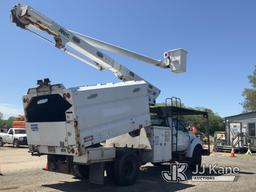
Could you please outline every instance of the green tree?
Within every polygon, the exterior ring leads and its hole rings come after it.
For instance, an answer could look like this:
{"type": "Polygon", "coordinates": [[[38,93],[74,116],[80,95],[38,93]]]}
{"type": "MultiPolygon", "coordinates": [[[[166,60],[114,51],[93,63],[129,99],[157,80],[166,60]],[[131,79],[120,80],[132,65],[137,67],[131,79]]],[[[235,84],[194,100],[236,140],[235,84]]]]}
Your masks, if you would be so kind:
{"type": "Polygon", "coordinates": [[[0,112],[0,128],[4,127],[3,113],[0,112]]]}
{"type": "MultiPolygon", "coordinates": [[[[210,135],[213,135],[215,131],[223,131],[224,129],[224,123],[223,118],[218,115],[218,114],[214,112],[210,109],[207,108],[197,107],[196,110],[204,111],[208,112],[209,130],[210,135]]],[[[200,115],[190,115],[188,116],[184,116],[184,120],[190,124],[196,124],[196,126],[201,132],[206,133],[207,122],[205,118],[200,115]]]]}
{"type": "Polygon", "coordinates": [[[6,120],[6,124],[8,128],[12,127],[13,122],[15,119],[16,118],[12,116],[10,117],[6,120]]]}
{"type": "Polygon", "coordinates": [[[15,119],[15,117],[10,117],[6,120],[3,119],[3,116],[1,116],[2,113],[0,112],[0,128],[6,128],[4,127],[8,128],[12,127],[13,122],[15,119]]]}
{"type": "MultiPolygon", "coordinates": [[[[208,112],[209,131],[210,135],[214,135],[214,132],[217,131],[224,131],[225,129],[224,123],[224,119],[216,113],[214,112],[210,109],[202,107],[196,107],[195,110],[205,111],[208,112]]],[[[201,115],[186,115],[182,117],[182,119],[186,125],[187,126],[191,125],[196,124],[196,126],[199,130],[201,132],[206,133],[207,122],[205,118],[201,115]]],[[[181,107],[186,108],[192,109],[194,108],[186,107],[184,103],[181,103],[181,107]]],[[[158,106],[165,106],[165,103],[159,103],[155,105],[158,106]]],[[[175,102],[173,105],[175,106],[175,102]]]]}
{"type": "Polygon", "coordinates": [[[256,111],[256,65],[255,68],[252,74],[248,76],[249,82],[251,84],[251,88],[245,88],[242,94],[243,97],[244,95],[244,102],[242,104],[245,112],[256,111]]]}

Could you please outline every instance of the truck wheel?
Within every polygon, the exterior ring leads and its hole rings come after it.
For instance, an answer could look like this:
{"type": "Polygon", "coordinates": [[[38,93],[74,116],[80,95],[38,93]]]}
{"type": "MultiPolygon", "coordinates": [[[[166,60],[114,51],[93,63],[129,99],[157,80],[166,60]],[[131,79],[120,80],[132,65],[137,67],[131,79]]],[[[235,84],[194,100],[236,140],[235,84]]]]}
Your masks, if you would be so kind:
{"type": "Polygon", "coordinates": [[[0,138],[0,147],[3,147],[4,144],[2,138],[0,138]]]}
{"type": "Polygon", "coordinates": [[[191,170],[196,170],[197,165],[199,167],[201,167],[202,157],[202,150],[200,146],[196,146],[193,152],[193,155],[190,162],[189,167],[191,170]]]}
{"type": "Polygon", "coordinates": [[[17,139],[16,138],[13,142],[13,146],[16,148],[20,147],[19,146],[19,143],[17,139]]]}
{"type": "Polygon", "coordinates": [[[114,179],[116,184],[124,186],[133,184],[136,180],[138,173],[139,169],[139,165],[138,158],[136,154],[131,152],[127,152],[125,153],[121,153],[119,157],[117,157],[117,158],[114,165],[114,179]]]}
{"type": "Polygon", "coordinates": [[[77,164],[73,166],[73,175],[78,179],[86,180],[89,179],[89,167],[84,165],[77,165],[77,164]]]}

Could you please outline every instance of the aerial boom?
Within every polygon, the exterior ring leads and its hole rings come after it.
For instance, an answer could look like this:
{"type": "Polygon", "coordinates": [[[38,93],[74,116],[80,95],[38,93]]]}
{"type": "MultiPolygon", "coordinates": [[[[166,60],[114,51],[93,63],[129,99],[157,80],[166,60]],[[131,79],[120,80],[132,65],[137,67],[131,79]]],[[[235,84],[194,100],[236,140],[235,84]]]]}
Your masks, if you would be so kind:
{"type": "MultiPolygon", "coordinates": [[[[163,60],[156,60],[147,56],[142,55],[119,47],[78,33],[67,29],[63,27],[47,17],[30,7],[30,6],[17,4],[11,11],[12,22],[16,23],[17,26],[30,31],[45,39],[47,39],[35,31],[38,30],[45,32],[54,37],[54,42],[47,40],[53,43],[58,48],[63,50],[63,51],[79,60],[88,64],[98,70],[103,70],[107,69],[112,71],[121,81],[128,81],[135,80],[133,81],[145,80],[117,62],[97,49],[101,49],[128,57],[148,63],[163,68],[169,68],[176,73],[184,72],[186,69],[186,51],[183,49],[177,49],[164,53],[164,57],[163,60]]],[[[159,89],[148,82],[149,102],[154,105],[156,97],[161,93],[159,89]]]]}

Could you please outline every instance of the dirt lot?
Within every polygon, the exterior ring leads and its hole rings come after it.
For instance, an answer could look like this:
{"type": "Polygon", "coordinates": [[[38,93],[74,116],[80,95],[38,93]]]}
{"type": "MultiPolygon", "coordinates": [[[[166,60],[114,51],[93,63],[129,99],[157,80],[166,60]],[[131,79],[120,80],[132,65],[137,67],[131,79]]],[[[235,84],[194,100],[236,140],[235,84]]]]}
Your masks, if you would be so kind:
{"type": "MultiPolygon", "coordinates": [[[[256,191],[256,157],[239,156],[232,158],[228,157],[228,154],[216,153],[208,157],[203,157],[203,163],[209,165],[209,163],[221,165],[237,166],[241,169],[237,182],[194,182],[189,180],[179,183],[168,183],[163,180],[161,176],[161,170],[169,170],[169,166],[158,167],[154,167],[150,164],[141,171],[137,182],[135,185],[126,187],[119,187],[107,180],[105,185],[98,185],[90,184],[87,182],[74,179],[73,176],[44,171],[41,169],[45,166],[46,158],[44,157],[32,157],[27,153],[28,149],[26,148],[14,149],[8,146],[6,147],[0,148],[0,172],[4,175],[0,177],[0,191],[23,191],[21,192],[40,191],[46,192],[61,191],[73,192],[80,191],[91,191],[95,192],[100,191],[125,191],[129,192],[134,191],[162,191],[202,191],[206,192],[211,191],[256,191]]],[[[188,176],[192,174],[187,171],[188,176]]]]}

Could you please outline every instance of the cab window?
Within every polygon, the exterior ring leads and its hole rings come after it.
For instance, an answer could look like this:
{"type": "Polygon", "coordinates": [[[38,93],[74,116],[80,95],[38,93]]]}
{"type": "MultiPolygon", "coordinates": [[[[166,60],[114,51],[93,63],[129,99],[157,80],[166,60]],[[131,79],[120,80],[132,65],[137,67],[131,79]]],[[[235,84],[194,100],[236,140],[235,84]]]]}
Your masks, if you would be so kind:
{"type": "Polygon", "coordinates": [[[16,129],[15,132],[15,134],[26,134],[26,130],[22,129],[16,129]]]}

